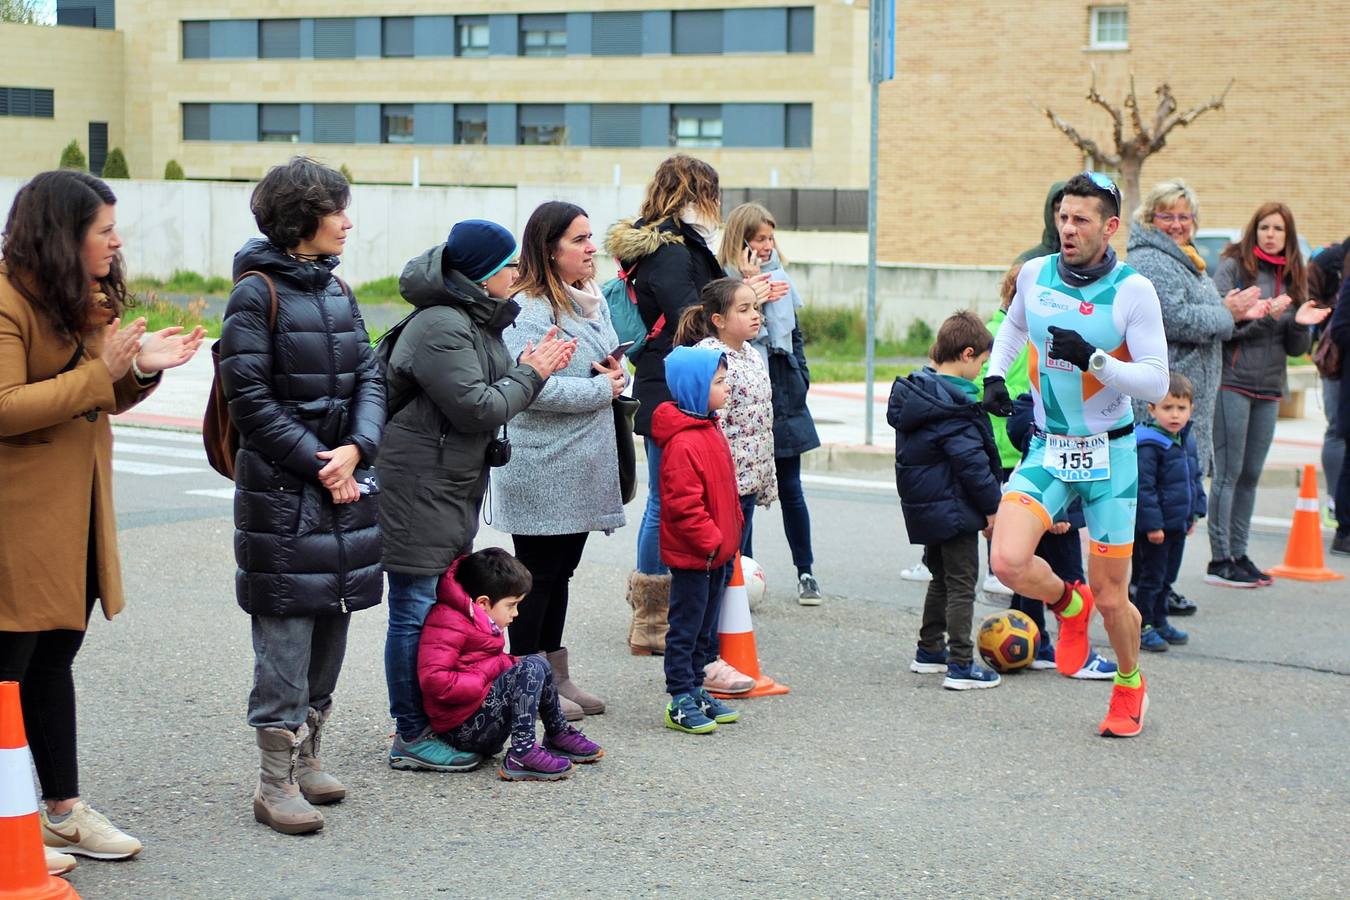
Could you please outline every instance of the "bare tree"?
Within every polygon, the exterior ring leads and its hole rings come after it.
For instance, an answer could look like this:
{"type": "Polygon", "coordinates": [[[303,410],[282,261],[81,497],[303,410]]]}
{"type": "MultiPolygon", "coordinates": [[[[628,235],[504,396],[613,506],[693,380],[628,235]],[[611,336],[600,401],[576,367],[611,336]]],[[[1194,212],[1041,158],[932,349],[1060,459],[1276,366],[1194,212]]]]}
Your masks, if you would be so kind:
{"type": "Polygon", "coordinates": [[[48,24],[46,9],[43,0],[0,0],[0,22],[4,22],[24,24],[48,24]]]}
{"type": "Polygon", "coordinates": [[[1169,84],[1164,81],[1154,90],[1158,100],[1150,123],[1145,122],[1136,91],[1134,77],[1131,73],[1129,92],[1122,105],[1116,106],[1105,99],[1097,89],[1095,67],[1086,100],[1102,109],[1112,118],[1112,150],[1084,135],[1076,128],[1046,107],[1039,108],[1049,121],[1090,159],[1094,169],[1111,169],[1119,172],[1124,203],[1122,218],[1128,228],[1128,214],[1140,203],[1140,181],[1142,167],[1146,159],[1162,150],[1171,131],[1178,126],[1188,126],[1207,111],[1222,109],[1227,93],[1234,83],[1231,78],[1222,93],[1184,112],[1180,112],[1169,84]],[[1131,134],[1127,135],[1127,115],[1131,134]]]}

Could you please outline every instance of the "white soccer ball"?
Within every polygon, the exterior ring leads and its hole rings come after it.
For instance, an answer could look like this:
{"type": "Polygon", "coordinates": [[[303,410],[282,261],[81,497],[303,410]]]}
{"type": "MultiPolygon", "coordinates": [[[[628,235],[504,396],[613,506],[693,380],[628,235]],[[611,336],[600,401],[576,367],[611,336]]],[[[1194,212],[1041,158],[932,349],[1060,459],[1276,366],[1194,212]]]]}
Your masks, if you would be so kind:
{"type": "Polygon", "coordinates": [[[758,608],[766,595],[767,586],[763,570],[752,558],[742,556],[741,561],[742,576],[745,582],[750,607],[752,611],[758,608]]]}

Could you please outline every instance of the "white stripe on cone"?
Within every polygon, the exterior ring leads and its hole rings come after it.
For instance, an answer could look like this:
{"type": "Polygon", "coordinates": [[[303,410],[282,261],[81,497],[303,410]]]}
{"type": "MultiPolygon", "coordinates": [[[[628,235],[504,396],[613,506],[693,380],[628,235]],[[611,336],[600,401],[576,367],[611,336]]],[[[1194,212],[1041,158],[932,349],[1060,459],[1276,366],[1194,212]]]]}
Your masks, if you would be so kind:
{"type": "Polygon", "coordinates": [[[1319,511],[1319,501],[1315,498],[1307,498],[1299,497],[1296,501],[1296,511],[1314,512],[1315,513],[1319,511]]]}
{"type": "Polygon", "coordinates": [[[27,747],[0,749],[0,817],[15,817],[36,814],[38,810],[37,799],[32,780],[30,766],[30,753],[27,747]]]}
{"type": "Polygon", "coordinates": [[[727,586],[723,597],[718,632],[722,634],[736,634],[753,632],[747,590],[742,579],[741,583],[727,586]]]}

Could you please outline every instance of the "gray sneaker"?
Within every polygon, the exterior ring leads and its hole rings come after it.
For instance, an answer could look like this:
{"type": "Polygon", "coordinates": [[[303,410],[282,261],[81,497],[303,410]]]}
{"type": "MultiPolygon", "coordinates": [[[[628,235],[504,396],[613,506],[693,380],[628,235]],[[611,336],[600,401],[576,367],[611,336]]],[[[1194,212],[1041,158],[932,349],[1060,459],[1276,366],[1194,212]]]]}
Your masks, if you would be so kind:
{"type": "Polygon", "coordinates": [[[823,598],[814,575],[804,572],[799,578],[799,584],[798,603],[803,606],[817,606],[821,605],[823,598]]]}
{"type": "Polygon", "coordinates": [[[427,770],[449,772],[465,772],[473,770],[481,764],[482,758],[479,754],[457,749],[428,730],[415,741],[407,742],[396,734],[389,753],[389,767],[400,770],[427,770]]]}

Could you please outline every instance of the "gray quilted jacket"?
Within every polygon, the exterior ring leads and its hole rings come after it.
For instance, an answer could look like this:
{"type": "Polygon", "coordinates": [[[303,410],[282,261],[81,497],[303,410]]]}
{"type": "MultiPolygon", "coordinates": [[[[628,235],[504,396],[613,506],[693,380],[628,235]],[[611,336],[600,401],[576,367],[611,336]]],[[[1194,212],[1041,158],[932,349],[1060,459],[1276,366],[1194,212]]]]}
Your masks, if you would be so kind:
{"type": "MultiPolygon", "coordinates": [[[[1187,255],[1164,233],[1154,228],[1136,225],[1132,228],[1127,251],[1129,265],[1150,281],[1158,294],[1168,347],[1169,369],[1184,375],[1193,383],[1195,392],[1192,421],[1202,472],[1210,472],[1213,453],[1213,421],[1222,368],[1222,343],[1233,334],[1234,321],[1209,275],[1199,271],[1187,255]]],[[[1146,404],[1135,402],[1135,419],[1141,422],[1147,414],[1146,404]]]]}

